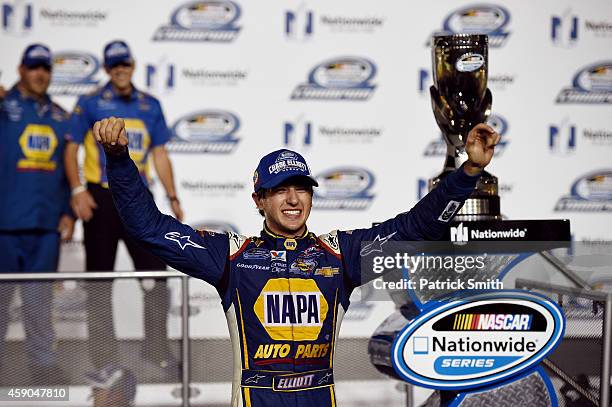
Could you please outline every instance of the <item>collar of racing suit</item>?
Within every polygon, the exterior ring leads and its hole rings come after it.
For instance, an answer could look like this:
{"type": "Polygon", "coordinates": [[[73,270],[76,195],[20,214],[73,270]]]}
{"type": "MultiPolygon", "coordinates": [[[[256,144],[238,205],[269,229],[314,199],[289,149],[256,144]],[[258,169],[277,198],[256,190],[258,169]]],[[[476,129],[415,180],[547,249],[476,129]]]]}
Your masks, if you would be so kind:
{"type": "Polygon", "coordinates": [[[302,243],[306,239],[311,239],[316,240],[316,236],[310,232],[306,226],[304,233],[299,236],[291,238],[284,236],[276,234],[269,229],[264,220],[263,229],[260,234],[261,238],[269,244],[276,250],[288,250],[290,251],[298,249],[298,244],[302,243]]]}

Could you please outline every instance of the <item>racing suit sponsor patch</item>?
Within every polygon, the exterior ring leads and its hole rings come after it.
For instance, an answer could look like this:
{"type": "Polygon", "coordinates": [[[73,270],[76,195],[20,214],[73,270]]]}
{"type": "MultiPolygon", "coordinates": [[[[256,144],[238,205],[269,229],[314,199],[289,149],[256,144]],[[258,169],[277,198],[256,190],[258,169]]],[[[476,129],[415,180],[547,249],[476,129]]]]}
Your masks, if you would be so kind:
{"type": "Polygon", "coordinates": [[[263,288],[253,307],[254,311],[263,327],[273,340],[292,340],[297,341],[316,340],[321,330],[328,311],[328,303],[314,280],[294,278],[287,279],[270,279],[263,288]]]}

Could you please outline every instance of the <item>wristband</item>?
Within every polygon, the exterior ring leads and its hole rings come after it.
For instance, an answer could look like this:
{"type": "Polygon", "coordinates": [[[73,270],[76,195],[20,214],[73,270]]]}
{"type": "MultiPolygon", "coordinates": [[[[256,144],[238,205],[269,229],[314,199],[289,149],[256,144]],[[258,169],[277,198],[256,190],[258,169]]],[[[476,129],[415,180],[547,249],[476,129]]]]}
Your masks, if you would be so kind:
{"type": "Polygon", "coordinates": [[[71,196],[73,196],[73,197],[82,192],[86,191],[88,189],[84,186],[82,185],[78,185],[80,186],[74,187],[71,191],[71,196]]]}
{"type": "Polygon", "coordinates": [[[175,202],[180,203],[179,198],[178,200],[177,196],[167,196],[168,200],[171,202],[177,201],[175,202]]]}

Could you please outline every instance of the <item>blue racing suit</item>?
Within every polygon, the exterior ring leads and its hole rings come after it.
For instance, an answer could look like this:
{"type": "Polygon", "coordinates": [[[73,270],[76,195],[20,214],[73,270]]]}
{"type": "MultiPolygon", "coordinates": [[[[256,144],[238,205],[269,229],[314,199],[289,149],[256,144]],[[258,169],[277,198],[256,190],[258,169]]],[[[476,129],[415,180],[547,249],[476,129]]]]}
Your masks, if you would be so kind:
{"type": "Polygon", "coordinates": [[[351,291],[361,284],[360,256],[361,242],[386,239],[407,241],[440,239],[451,218],[475,187],[478,177],[468,176],[462,168],[449,175],[411,210],[371,228],[332,232],[318,236],[308,231],[296,239],[275,235],[265,228],[258,237],[247,237],[232,233],[217,233],[209,231],[197,231],[158,211],[128,154],[124,153],[116,155],[107,154],[107,174],[114,201],[126,229],[130,234],[174,268],[211,284],[217,289],[225,312],[234,352],[234,378],[232,390],[232,406],[336,406],[333,379],[334,348],[343,316],[348,308],[351,291]]]}

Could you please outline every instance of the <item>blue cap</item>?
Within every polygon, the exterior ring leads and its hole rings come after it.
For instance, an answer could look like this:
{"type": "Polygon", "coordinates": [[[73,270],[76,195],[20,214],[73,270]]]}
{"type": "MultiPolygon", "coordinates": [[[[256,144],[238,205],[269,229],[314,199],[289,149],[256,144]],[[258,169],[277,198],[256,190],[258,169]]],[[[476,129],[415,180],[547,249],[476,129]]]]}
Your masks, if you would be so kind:
{"type": "Polygon", "coordinates": [[[52,57],[50,49],[46,46],[42,44],[30,44],[25,50],[22,57],[21,64],[29,68],[37,66],[45,66],[51,69],[52,65],[52,57]]]}
{"type": "Polygon", "coordinates": [[[132,55],[129,47],[126,42],[120,40],[116,40],[107,44],[104,49],[104,66],[111,68],[118,64],[123,63],[133,63],[132,55]]]}
{"type": "Polygon", "coordinates": [[[258,166],[253,175],[254,191],[257,192],[262,189],[266,189],[276,187],[289,178],[298,176],[307,179],[309,183],[314,186],[318,186],[318,182],[311,176],[310,170],[304,158],[299,153],[285,149],[281,149],[268,154],[261,159],[258,166]]]}
{"type": "Polygon", "coordinates": [[[135,375],[127,368],[114,364],[109,364],[100,370],[92,372],[86,373],[85,377],[88,383],[95,389],[105,389],[111,391],[118,391],[122,393],[124,399],[129,402],[133,402],[135,398],[137,382],[135,375]]]}

